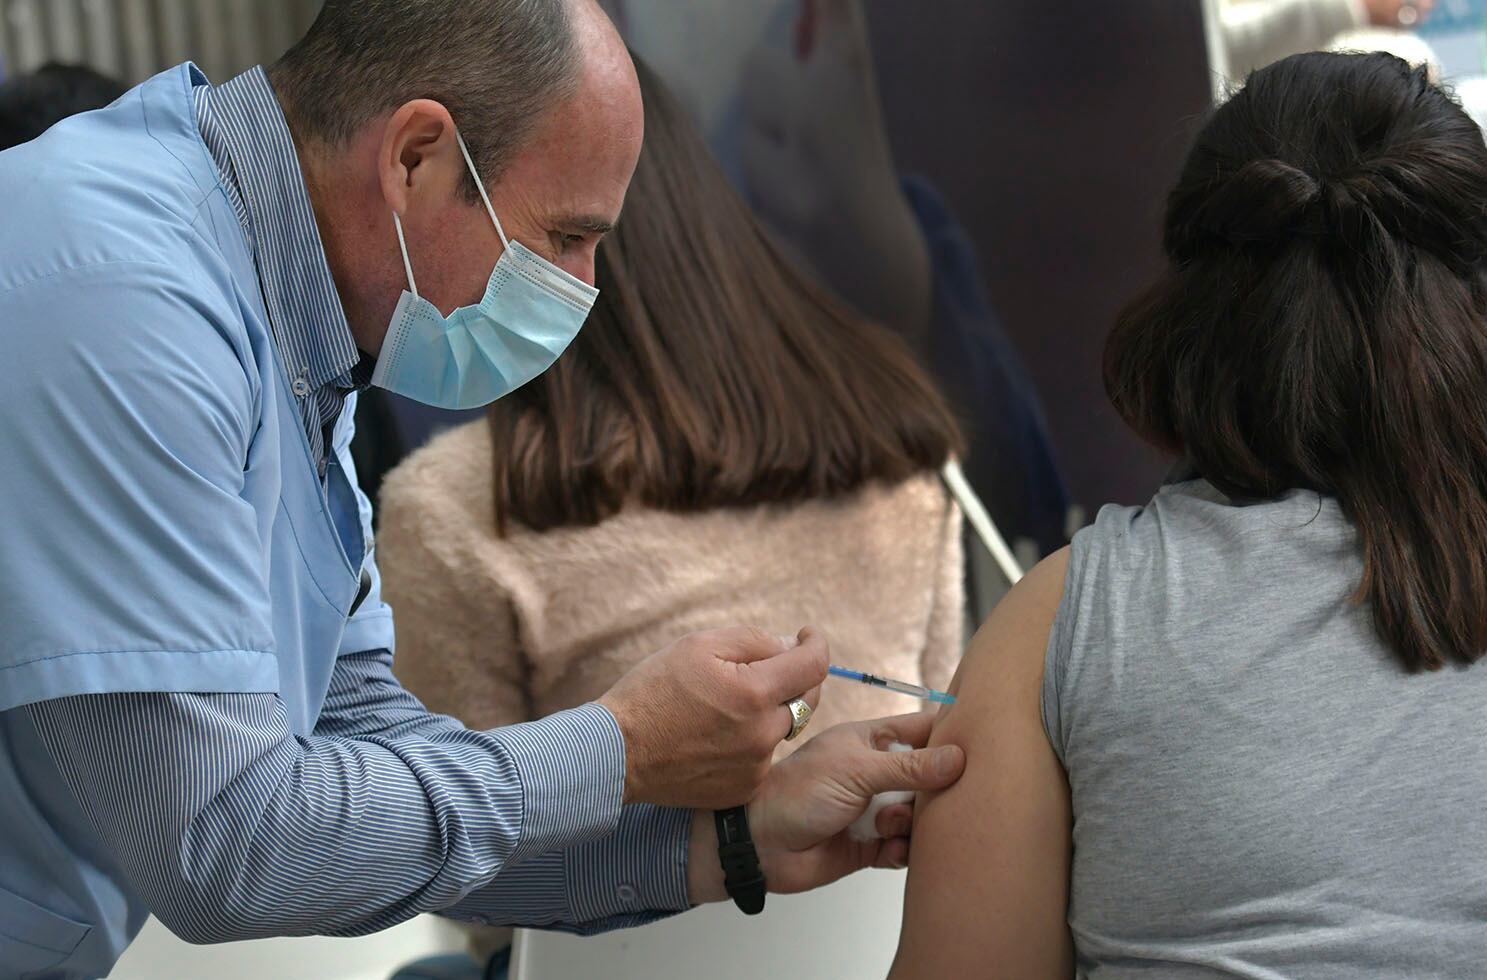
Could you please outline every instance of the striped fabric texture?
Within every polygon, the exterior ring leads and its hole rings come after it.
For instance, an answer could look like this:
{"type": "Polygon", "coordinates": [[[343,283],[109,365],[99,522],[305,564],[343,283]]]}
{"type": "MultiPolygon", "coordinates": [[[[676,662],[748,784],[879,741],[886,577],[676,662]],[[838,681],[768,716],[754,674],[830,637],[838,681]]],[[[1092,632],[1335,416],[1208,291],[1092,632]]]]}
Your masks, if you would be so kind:
{"type": "Polygon", "coordinates": [[[263,68],[256,67],[218,87],[198,86],[194,95],[198,127],[223,179],[223,185],[254,252],[272,334],[303,421],[311,452],[323,478],[330,444],[328,433],[337,421],[348,392],[370,379],[370,366],[363,366],[328,265],[290,130],[263,68]]]}
{"type": "MultiPolygon", "coordinates": [[[[219,942],[275,935],[363,935],[429,910],[480,923],[540,926],[587,932],[637,924],[687,908],[686,867],[690,812],[623,804],[625,753],[620,729],[608,711],[594,703],[531,723],[485,732],[468,731],[457,720],[431,713],[396,681],[387,649],[339,657],[314,732],[306,738],[293,735],[282,700],[271,694],[154,693],[81,695],[27,707],[60,771],[132,890],[173,931],[192,942],[219,942]]],[[[329,438],[346,396],[369,375],[350,333],[324,254],[289,130],[261,67],[218,87],[197,90],[198,123],[255,252],[273,335],[323,475],[329,438]]]]}
{"type": "Polygon", "coordinates": [[[584,933],[637,924],[686,908],[687,812],[642,806],[622,807],[623,749],[615,721],[601,706],[588,705],[535,722],[481,733],[427,711],[390,676],[390,654],[378,652],[342,658],[318,728],[309,739],[292,736],[281,700],[269,694],[112,694],[76,696],[34,704],[29,709],[58,767],[134,891],[169,929],[191,942],[206,943],[285,935],[357,935],[384,929],[424,911],[482,923],[552,927],[584,933]]]}

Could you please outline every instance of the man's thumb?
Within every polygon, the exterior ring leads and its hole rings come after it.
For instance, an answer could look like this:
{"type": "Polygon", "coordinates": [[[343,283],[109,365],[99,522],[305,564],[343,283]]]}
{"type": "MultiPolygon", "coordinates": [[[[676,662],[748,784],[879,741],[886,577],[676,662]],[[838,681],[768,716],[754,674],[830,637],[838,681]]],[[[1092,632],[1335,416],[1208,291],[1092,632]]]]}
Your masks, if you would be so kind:
{"type": "Polygon", "coordinates": [[[945,745],[930,749],[920,749],[907,752],[876,753],[875,763],[868,771],[868,789],[873,793],[896,791],[927,791],[943,789],[958,780],[964,768],[965,758],[963,750],[956,745],[945,745]]]}

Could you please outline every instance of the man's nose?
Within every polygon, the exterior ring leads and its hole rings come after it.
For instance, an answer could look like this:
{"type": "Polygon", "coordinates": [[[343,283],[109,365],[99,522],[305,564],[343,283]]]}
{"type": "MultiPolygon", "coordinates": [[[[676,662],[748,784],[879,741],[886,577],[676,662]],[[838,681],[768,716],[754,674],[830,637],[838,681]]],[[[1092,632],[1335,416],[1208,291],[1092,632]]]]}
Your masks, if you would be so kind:
{"type": "Polygon", "coordinates": [[[566,272],[592,287],[595,283],[595,250],[592,246],[583,250],[565,253],[555,264],[566,272]]]}

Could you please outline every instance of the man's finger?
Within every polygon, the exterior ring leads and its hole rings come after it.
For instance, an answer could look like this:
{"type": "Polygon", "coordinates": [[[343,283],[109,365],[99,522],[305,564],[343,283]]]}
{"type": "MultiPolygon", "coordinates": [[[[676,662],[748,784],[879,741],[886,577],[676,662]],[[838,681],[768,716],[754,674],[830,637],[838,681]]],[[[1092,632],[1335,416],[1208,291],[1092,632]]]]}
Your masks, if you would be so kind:
{"type": "Polygon", "coordinates": [[[800,645],[768,659],[751,663],[751,669],[757,671],[767,691],[776,702],[783,704],[821,685],[825,680],[829,663],[829,649],[824,637],[816,633],[802,631],[800,645]]]}
{"type": "MultiPolygon", "coordinates": [[[[821,687],[818,686],[798,696],[804,700],[814,713],[819,704],[821,696],[821,687]]],[[[793,727],[793,715],[787,703],[781,706],[787,723],[783,734],[787,736],[793,727]]]]}
{"type": "Polygon", "coordinates": [[[875,818],[875,828],[881,837],[887,839],[902,837],[909,837],[912,829],[913,811],[911,803],[889,805],[880,811],[875,818]]]}
{"type": "Polygon", "coordinates": [[[714,656],[733,663],[748,664],[770,659],[778,656],[798,645],[793,639],[751,627],[735,627],[696,635],[700,638],[705,638],[714,656]]]}
{"type": "Polygon", "coordinates": [[[954,783],[961,776],[965,761],[964,753],[958,746],[944,745],[933,749],[921,749],[908,752],[883,753],[875,752],[865,758],[862,773],[864,788],[871,794],[894,791],[925,791],[942,789],[954,783]]]}
{"type": "Polygon", "coordinates": [[[877,749],[885,752],[891,743],[897,742],[920,748],[927,744],[938,715],[932,712],[916,712],[903,715],[877,719],[868,723],[870,732],[870,742],[877,749]]]}
{"type": "Polygon", "coordinates": [[[822,694],[822,685],[817,686],[803,693],[800,697],[807,702],[813,712],[819,707],[822,694]]]}
{"type": "Polygon", "coordinates": [[[903,837],[883,841],[878,850],[873,866],[878,868],[895,869],[907,868],[909,855],[909,841],[903,837]]]}

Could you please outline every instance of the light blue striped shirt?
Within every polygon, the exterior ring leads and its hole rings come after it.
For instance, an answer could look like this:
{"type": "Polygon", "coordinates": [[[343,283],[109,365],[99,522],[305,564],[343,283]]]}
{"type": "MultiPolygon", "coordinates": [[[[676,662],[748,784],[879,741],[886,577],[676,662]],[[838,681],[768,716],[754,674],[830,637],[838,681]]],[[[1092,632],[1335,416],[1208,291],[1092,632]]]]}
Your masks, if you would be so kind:
{"type": "MultiPolygon", "coordinates": [[[[685,908],[689,812],[623,804],[624,746],[618,726],[606,709],[592,704],[528,724],[478,733],[425,709],[394,677],[389,649],[340,655],[312,733],[297,736],[281,697],[267,693],[107,693],[54,698],[23,708],[95,833],[114,875],[175,932],[196,943],[301,934],[355,935],[378,930],[428,910],[475,922],[545,926],[585,932],[636,924],[685,908]]],[[[331,278],[287,125],[261,68],[216,88],[197,87],[196,119],[254,253],[273,335],[323,477],[332,428],[364,371],[331,278]]]]}
{"type": "Polygon", "coordinates": [[[372,369],[356,346],[327,262],[291,134],[263,68],[256,67],[218,87],[200,86],[194,92],[196,123],[219,171],[229,200],[253,248],[273,335],[306,429],[306,434],[323,478],[327,460],[329,436],[350,391],[366,385],[372,369]]]}

